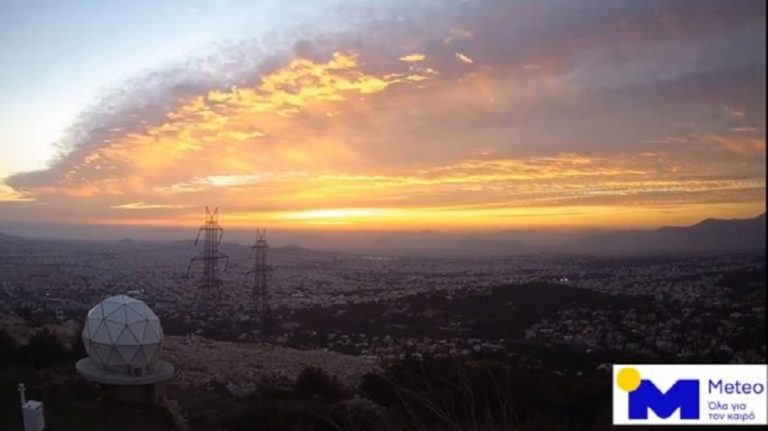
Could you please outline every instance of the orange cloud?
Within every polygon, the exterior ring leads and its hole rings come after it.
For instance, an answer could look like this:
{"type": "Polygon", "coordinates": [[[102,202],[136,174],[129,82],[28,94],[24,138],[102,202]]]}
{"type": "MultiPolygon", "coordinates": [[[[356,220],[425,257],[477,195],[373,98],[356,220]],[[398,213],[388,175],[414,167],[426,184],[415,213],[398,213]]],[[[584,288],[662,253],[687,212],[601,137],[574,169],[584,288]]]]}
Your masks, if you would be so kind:
{"type": "Polygon", "coordinates": [[[249,174],[273,165],[317,166],[319,158],[324,164],[341,160],[350,161],[356,158],[355,151],[334,137],[312,136],[297,136],[289,140],[282,137],[298,134],[296,124],[302,119],[320,114],[327,123],[338,110],[349,110],[351,106],[363,107],[367,97],[384,91],[394,85],[406,85],[431,79],[437,72],[431,69],[417,69],[380,76],[363,72],[358,55],[351,52],[335,53],[329,61],[322,63],[296,58],[286,66],[266,75],[256,87],[212,91],[207,94],[188,97],[176,108],[165,115],[165,122],[151,126],[140,132],[115,131],[107,140],[107,144],[86,157],[67,172],[56,190],[74,196],[93,196],[101,194],[136,193],[169,181],[188,178],[195,171],[178,168],[197,166],[208,172],[237,173],[249,174]],[[120,184],[112,184],[111,179],[120,179],[120,184]]]}
{"type": "Polygon", "coordinates": [[[745,156],[764,156],[766,152],[766,145],[765,138],[761,137],[724,136],[712,134],[708,134],[704,136],[704,138],[714,143],[724,150],[745,156]]]}

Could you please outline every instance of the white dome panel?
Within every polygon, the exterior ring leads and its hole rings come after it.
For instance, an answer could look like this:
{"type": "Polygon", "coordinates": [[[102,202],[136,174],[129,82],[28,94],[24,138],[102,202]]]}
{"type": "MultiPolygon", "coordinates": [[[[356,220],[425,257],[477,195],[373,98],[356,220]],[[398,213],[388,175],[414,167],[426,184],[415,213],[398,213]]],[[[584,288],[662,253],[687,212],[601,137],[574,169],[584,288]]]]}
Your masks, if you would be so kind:
{"type": "Polygon", "coordinates": [[[140,314],[144,314],[149,310],[147,306],[142,302],[138,301],[126,304],[129,308],[135,311],[140,314]]]}
{"type": "Polygon", "coordinates": [[[149,321],[145,329],[144,336],[144,340],[151,343],[157,342],[161,339],[159,333],[158,335],[159,324],[154,325],[149,321]]]}
{"type": "Polygon", "coordinates": [[[103,312],[105,317],[109,317],[112,313],[119,309],[123,304],[113,301],[105,300],[101,305],[103,308],[103,312]]]}
{"type": "Polygon", "coordinates": [[[110,340],[114,343],[116,343],[118,338],[122,332],[122,331],[126,325],[125,323],[108,320],[107,319],[104,323],[108,331],[110,340]]]}
{"type": "Polygon", "coordinates": [[[123,360],[127,363],[131,363],[131,362],[136,354],[141,348],[137,344],[132,346],[118,346],[116,349],[120,355],[123,360]]]}
{"type": "Polygon", "coordinates": [[[139,346],[140,343],[127,326],[123,328],[122,332],[116,341],[116,344],[120,346],[139,346]]]}
{"type": "Polygon", "coordinates": [[[86,321],[85,327],[87,327],[89,332],[88,331],[90,338],[91,336],[92,339],[101,323],[101,319],[91,318],[87,318],[86,321]]]}
{"type": "Polygon", "coordinates": [[[92,344],[92,350],[99,361],[105,363],[108,357],[111,350],[112,350],[111,346],[104,344],[92,344]]]}
{"type": "Polygon", "coordinates": [[[146,356],[144,348],[138,348],[135,353],[131,360],[134,362],[139,362],[146,361],[147,354],[146,356]]]}
{"type": "Polygon", "coordinates": [[[105,315],[105,319],[108,321],[123,322],[126,320],[125,309],[124,305],[115,309],[110,313],[105,315]]]}
{"type": "Polygon", "coordinates": [[[92,318],[99,319],[104,317],[103,310],[103,309],[100,304],[95,307],[94,307],[88,312],[87,316],[88,318],[92,318]]]}
{"type": "Polygon", "coordinates": [[[128,323],[128,327],[137,340],[143,339],[145,329],[147,325],[146,321],[137,321],[139,322],[128,323]]]}
{"type": "Polygon", "coordinates": [[[106,361],[107,365],[115,366],[119,366],[124,364],[125,362],[116,348],[111,348],[108,356],[106,361]]]}
{"type": "Polygon", "coordinates": [[[92,338],[93,341],[98,343],[111,344],[112,342],[105,323],[104,321],[98,322],[98,326],[92,338]]]}
{"type": "Polygon", "coordinates": [[[142,321],[146,320],[145,319],[145,313],[141,313],[136,311],[131,306],[127,306],[125,307],[126,317],[126,322],[128,323],[132,323],[142,321]]]}

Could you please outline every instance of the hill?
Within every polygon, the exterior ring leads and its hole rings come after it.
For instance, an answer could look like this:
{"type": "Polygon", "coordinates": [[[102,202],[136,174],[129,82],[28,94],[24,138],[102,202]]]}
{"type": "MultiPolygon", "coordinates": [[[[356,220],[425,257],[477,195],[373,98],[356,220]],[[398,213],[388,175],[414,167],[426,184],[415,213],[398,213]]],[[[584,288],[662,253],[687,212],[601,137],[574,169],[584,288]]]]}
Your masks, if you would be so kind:
{"type": "Polygon", "coordinates": [[[568,248],[573,251],[592,252],[668,252],[748,251],[765,250],[766,246],[766,215],[762,214],[754,218],[746,219],[707,219],[694,225],[683,227],[666,227],[655,230],[644,231],[638,230],[609,232],[590,236],[575,243],[568,248]]]}

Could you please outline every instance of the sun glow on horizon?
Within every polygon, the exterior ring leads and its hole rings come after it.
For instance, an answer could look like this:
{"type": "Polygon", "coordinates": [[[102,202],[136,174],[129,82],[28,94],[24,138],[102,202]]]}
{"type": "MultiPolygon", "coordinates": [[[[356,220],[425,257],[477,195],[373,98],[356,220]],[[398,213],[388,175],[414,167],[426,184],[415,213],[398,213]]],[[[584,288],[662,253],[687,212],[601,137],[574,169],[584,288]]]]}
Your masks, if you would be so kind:
{"type": "MultiPolygon", "coordinates": [[[[220,208],[220,222],[230,228],[249,229],[267,226],[278,229],[296,230],[413,231],[429,230],[474,232],[522,229],[549,231],[599,229],[625,229],[629,226],[639,229],[652,229],[665,226],[688,226],[702,221],[700,214],[704,213],[713,218],[751,218],[766,212],[766,205],[749,203],[736,204],[707,204],[676,208],[662,206],[648,207],[641,213],[625,207],[605,206],[572,206],[505,208],[440,207],[426,208],[341,208],[286,211],[228,211],[226,207],[220,208]]],[[[138,218],[126,216],[93,218],[85,221],[101,225],[169,227],[185,226],[192,228],[199,225],[202,217],[200,211],[187,211],[173,216],[148,215],[138,218]]],[[[163,207],[147,205],[143,210],[156,211],[163,207]]]]}

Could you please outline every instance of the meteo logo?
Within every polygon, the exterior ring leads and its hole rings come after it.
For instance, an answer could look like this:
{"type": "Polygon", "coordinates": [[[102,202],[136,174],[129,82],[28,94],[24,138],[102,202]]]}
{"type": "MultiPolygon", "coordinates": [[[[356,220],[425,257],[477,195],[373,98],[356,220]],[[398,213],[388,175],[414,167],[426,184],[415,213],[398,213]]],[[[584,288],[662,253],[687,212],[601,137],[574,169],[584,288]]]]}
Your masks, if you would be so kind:
{"type": "Polygon", "coordinates": [[[613,365],[612,377],[613,409],[613,425],[620,425],[762,425],[768,424],[768,369],[766,365],[731,364],[725,365],[683,364],[667,365],[658,364],[648,365],[624,365],[613,365]]]}
{"type": "Polygon", "coordinates": [[[628,367],[620,370],[618,374],[616,383],[620,389],[629,393],[628,400],[628,413],[629,419],[648,420],[648,411],[652,410],[659,418],[665,419],[670,417],[675,411],[680,410],[680,419],[699,419],[700,415],[699,406],[700,401],[699,392],[700,382],[696,379],[679,379],[667,390],[663,392],[649,379],[643,379],[637,369],[632,367],[628,367]]]}

